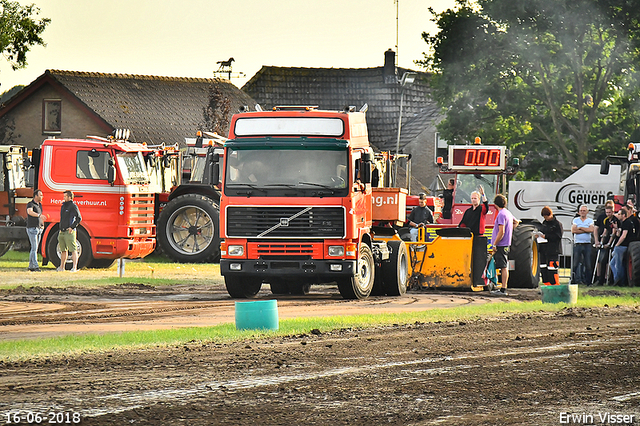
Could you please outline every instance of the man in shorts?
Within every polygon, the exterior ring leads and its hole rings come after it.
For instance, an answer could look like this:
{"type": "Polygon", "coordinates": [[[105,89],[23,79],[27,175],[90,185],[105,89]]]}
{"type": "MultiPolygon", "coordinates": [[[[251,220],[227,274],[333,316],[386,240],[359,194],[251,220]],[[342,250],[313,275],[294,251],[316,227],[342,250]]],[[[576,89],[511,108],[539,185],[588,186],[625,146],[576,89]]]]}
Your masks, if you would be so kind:
{"type": "Polygon", "coordinates": [[[502,285],[500,290],[491,291],[491,295],[506,296],[506,292],[509,275],[509,267],[508,257],[511,244],[514,226],[517,222],[511,213],[506,209],[507,201],[503,194],[497,194],[494,200],[494,203],[498,211],[494,224],[492,235],[492,247],[494,256],[495,266],[500,269],[501,273],[502,285]]]}
{"type": "Polygon", "coordinates": [[[77,206],[73,201],[74,195],[72,191],[68,190],[64,192],[64,201],[61,207],[60,220],[59,226],[58,241],[61,253],[60,258],[61,262],[57,270],[64,271],[69,251],[71,252],[73,265],[71,271],[72,273],[77,271],[78,256],[76,238],[77,237],[76,230],[82,219],[81,215],[77,206]]]}

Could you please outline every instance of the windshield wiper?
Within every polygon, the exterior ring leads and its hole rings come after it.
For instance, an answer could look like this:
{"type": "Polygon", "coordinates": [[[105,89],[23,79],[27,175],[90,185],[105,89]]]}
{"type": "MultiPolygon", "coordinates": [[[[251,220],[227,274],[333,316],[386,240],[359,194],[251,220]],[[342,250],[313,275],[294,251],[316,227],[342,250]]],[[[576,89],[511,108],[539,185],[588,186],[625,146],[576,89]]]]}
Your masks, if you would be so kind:
{"type": "MultiPolygon", "coordinates": [[[[313,182],[298,182],[299,185],[308,185],[313,186],[320,187],[329,191],[330,191],[329,195],[334,195],[335,193],[335,188],[331,186],[323,184],[321,184],[313,182]]],[[[319,191],[317,195],[321,197],[325,195],[325,194],[319,191]]]]}
{"type": "Polygon", "coordinates": [[[298,188],[297,187],[297,185],[291,184],[285,184],[279,183],[281,184],[266,184],[263,186],[274,187],[284,187],[294,189],[298,188]]]}
{"type": "MultiPolygon", "coordinates": [[[[229,189],[234,188],[239,188],[244,187],[249,188],[260,191],[264,193],[268,192],[263,188],[257,186],[253,184],[245,183],[241,183],[243,184],[229,184],[225,185],[227,189],[228,187],[229,189]]],[[[245,194],[249,196],[253,193],[250,191],[246,191],[245,194]]]]}

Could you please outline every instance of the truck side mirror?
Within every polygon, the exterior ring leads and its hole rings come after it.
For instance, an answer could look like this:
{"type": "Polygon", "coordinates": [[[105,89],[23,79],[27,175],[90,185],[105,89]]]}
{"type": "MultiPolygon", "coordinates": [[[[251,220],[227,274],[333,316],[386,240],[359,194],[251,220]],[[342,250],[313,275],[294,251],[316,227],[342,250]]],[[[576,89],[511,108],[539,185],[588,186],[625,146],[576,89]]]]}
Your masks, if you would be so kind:
{"type": "Polygon", "coordinates": [[[601,161],[600,172],[600,174],[604,175],[608,175],[609,173],[609,168],[610,164],[609,164],[608,160],[605,159],[601,161]]]}
{"type": "Polygon", "coordinates": [[[372,172],[371,161],[361,160],[361,179],[362,183],[366,184],[370,184],[372,180],[372,172]]]}
{"type": "Polygon", "coordinates": [[[107,177],[108,183],[112,186],[114,185],[116,172],[115,167],[112,161],[113,160],[109,160],[109,164],[108,168],[107,177]]]}

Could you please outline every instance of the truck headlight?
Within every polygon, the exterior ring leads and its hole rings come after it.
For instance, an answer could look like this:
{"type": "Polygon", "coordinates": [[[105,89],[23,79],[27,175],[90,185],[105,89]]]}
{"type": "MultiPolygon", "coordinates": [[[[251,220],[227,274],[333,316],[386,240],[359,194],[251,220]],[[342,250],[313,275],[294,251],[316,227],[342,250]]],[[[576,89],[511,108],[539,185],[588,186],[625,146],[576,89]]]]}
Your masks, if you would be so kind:
{"type": "Polygon", "coordinates": [[[227,251],[229,256],[243,256],[244,254],[244,247],[241,245],[231,245],[227,247],[227,251]]]}
{"type": "Polygon", "coordinates": [[[337,257],[340,256],[340,257],[344,256],[344,247],[342,246],[329,246],[328,249],[328,255],[337,257]]]}

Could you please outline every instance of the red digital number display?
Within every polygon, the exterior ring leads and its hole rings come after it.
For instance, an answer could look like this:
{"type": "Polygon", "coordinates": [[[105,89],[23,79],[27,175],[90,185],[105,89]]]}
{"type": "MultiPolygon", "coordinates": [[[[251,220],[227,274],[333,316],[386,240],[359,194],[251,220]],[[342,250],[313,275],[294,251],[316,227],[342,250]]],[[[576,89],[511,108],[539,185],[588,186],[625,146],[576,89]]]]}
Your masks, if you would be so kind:
{"type": "Polygon", "coordinates": [[[480,169],[499,170],[503,169],[504,147],[463,146],[457,147],[452,145],[450,159],[450,167],[456,169],[480,169]]]}

